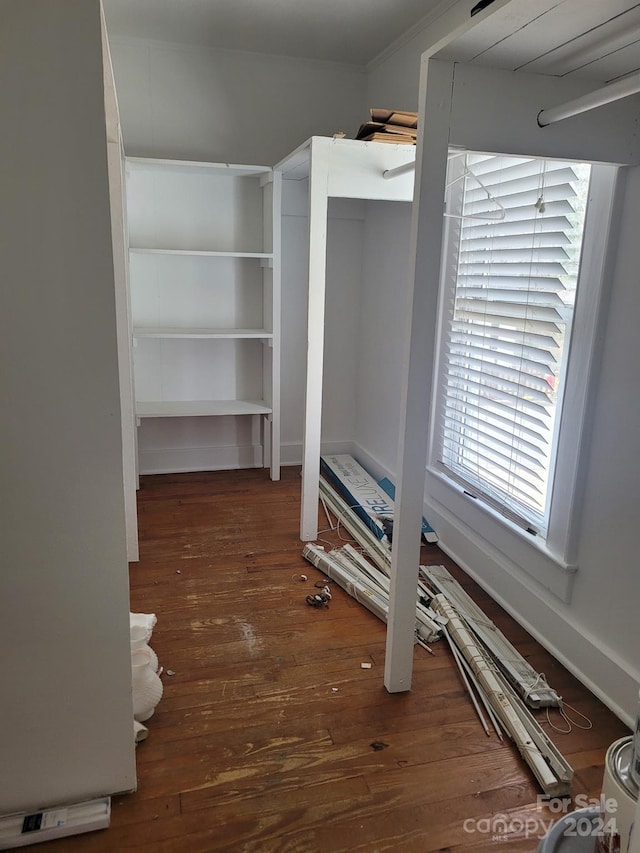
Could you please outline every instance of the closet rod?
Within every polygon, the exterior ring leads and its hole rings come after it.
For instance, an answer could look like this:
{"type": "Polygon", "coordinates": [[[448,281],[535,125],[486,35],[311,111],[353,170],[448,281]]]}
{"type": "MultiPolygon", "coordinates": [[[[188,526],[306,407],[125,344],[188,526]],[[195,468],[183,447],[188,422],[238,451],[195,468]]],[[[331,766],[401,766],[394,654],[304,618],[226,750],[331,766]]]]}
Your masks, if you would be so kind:
{"type": "Polygon", "coordinates": [[[609,84],[595,91],[559,106],[542,110],[538,113],[537,122],[540,127],[544,127],[567,118],[580,114],[640,92],[640,72],[636,72],[629,76],[609,84]]]}
{"type": "Polygon", "coordinates": [[[407,163],[406,163],[392,169],[384,170],[382,174],[384,179],[390,179],[401,175],[411,171],[415,170],[416,162],[412,161],[407,163]]]}

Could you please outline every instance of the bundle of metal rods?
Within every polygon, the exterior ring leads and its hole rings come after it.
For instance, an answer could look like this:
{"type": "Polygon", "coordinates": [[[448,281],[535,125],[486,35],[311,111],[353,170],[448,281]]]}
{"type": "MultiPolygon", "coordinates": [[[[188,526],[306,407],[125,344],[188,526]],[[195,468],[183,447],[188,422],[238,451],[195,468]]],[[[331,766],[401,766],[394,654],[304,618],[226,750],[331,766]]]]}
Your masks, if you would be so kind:
{"type": "MultiPolygon", "coordinates": [[[[547,796],[562,797],[570,792],[573,770],[534,718],[525,702],[532,708],[561,707],[562,701],[543,676],[535,671],[443,566],[421,566],[416,597],[416,641],[430,652],[428,644],[444,635],[449,643],[453,656],[485,732],[492,734],[486,718],[502,741],[504,732],[511,738],[547,796]]],[[[364,555],[348,543],[327,553],[322,546],[307,544],[302,555],[384,622],[388,620],[391,561],[391,551],[388,542],[379,540],[328,483],[320,479],[321,500],[331,526],[330,511],[363,549],[364,555]]]]}

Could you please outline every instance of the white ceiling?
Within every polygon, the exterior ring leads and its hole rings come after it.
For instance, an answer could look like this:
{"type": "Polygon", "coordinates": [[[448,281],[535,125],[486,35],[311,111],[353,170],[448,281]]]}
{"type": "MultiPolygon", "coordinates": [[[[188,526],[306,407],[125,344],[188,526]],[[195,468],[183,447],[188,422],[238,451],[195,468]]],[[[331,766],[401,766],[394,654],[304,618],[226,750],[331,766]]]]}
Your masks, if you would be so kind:
{"type": "MultiPolygon", "coordinates": [[[[135,37],[311,59],[344,62],[363,67],[390,45],[429,17],[438,17],[461,0],[103,0],[110,36],[135,37]]],[[[640,0],[511,0],[442,50],[437,56],[501,68],[562,76],[574,75],[606,83],[640,69],[640,0]]],[[[476,0],[468,0],[470,8],[476,0]]]]}
{"type": "Polygon", "coordinates": [[[103,0],[109,33],[116,37],[135,37],[313,59],[344,62],[361,66],[369,62],[390,44],[435,9],[455,4],[453,0],[448,4],[442,0],[103,0]]]}
{"type": "Polygon", "coordinates": [[[640,2],[636,0],[512,0],[504,9],[486,19],[439,53],[440,57],[505,69],[553,75],[582,77],[603,83],[610,82],[640,69],[640,2]]]}

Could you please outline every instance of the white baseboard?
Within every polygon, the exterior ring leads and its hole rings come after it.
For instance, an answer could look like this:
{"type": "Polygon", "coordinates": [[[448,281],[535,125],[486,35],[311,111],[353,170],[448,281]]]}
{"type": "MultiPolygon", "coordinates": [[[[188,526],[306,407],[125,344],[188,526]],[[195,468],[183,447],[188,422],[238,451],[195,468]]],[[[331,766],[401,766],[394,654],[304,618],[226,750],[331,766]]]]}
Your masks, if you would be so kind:
{"type": "Polygon", "coordinates": [[[286,466],[302,465],[302,442],[289,442],[287,443],[281,443],[281,465],[286,466]]]}
{"type": "Polygon", "coordinates": [[[261,467],[262,450],[260,446],[244,445],[218,446],[148,449],[139,448],[139,466],[141,475],[194,472],[201,471],[228,470],[257,467],[261,467]]]}
{"type": "MultiPolygon", "coordinates": [[[[149,449],[139,448],[139,466],[141,475],[239,469],[245,468],[260,467],[261,449],[259,445],[218,445],[214,446],[149,449]]],[[[281,466],[293,466],[302,464],[303,446],[302,442],[281,443],[281,466]]],[[[322,454],[352,453],[354,446],[352,442],[322,442],[322,454]]]]}
{"type": "Polygon", "coordinates": [[[474,531],[432,506],[426,506],[425,510],[439,536],[439,546],[448,555],[529,633],[623,722],[633,729],[635,717],[640,675],[604,643],[572,618],[571,607],[563,606],[515,567],[509,568],[503,559],[497,561],[474,531]]]}
{"type": "MultiPolygon", "coordinates": [[[[303,442],[290,442],[281,444],[281,465],[288,466],[301,465],[303,457],[303,442]]],[[[353,454],[354,443],[350,441],[346,442],[323,442],[321,446],[321,454],[333,454],[346,453],[353,454]]]]}
{"type": "Polygon", "coordinates": [[[378,481],[386,477],[394,483],[396,482],[395,473],[386,467],[357,443],[352,443],[352,450],[343,452],[350,452],[353,457],[378,481]]]}

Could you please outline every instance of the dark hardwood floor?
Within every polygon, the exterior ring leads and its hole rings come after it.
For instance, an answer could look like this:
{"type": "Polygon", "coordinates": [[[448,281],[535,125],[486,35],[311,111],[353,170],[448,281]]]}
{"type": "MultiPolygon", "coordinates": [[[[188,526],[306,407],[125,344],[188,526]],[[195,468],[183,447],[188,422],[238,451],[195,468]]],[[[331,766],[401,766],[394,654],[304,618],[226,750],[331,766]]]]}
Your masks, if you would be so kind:
{"type": "MultiPolygon", "coordinates": [[[[337,586],[328,609],[312,609],[304,601],[319,573],[303,560],[298,536],[300,470],[288,468],[279,483],[271,483],[264,470],[144,477],[139,494],[141,561],[131,566],[131,610],[158,614],[152,644],[163,667],[164,696],[148,725],[150,737],[137,748],[138,793],[113,799],[111,829],[46,844],[47,853],[100,853],[104,851],[266,853],[382,853],[386,851],[477,853],[487,850],[533,853],[541,833],[558,816],[537,804],[538,785],[512,745],[485,736],[444,641],[434,644],[434,656],[416,647],[413,689],[405,694],[388,695],[383,685],[385,627],[337,586]]],[[[565,699],[593,720],[593,729],[552,736],[575,770],[573,795],[599,796],[606,748],[629,730],[454,566],[435,545],[423,549],[423,562],[446,565],[565,699]]]]}

